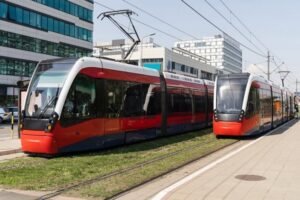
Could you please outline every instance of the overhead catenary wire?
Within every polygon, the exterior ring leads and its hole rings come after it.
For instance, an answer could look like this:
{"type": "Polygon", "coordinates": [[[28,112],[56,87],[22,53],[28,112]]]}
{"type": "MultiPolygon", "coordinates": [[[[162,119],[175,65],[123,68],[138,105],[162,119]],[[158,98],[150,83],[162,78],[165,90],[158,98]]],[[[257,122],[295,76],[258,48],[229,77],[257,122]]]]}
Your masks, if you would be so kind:
{"type": "MultiPolygon", "coordinates": [[[[228,34],[224,31],[224,30],[219,27],[214,23],[203,15],[193,7],[184,0],[180,0],[188,7],[198,15],[209,23],[214,27],[221,32],[226,35],[230,35],[228,34]]],[[[240,45],[244,47],[244,48],[257,55],[262,57],[266,58],[267,56],[260,53],[256,51],[242,43],[238,41],[240,45]]]]}
{"type": "Polygon", "coordinates": [[[252,42],[251,39],[250,39],[241,31],[229,20],[214,6],[209,2],[207,0],[203,0],[219,15],[229,24],[241,35],[250,43],[259,51],[263,54],[264,54],[264,51],[260,49],[257,45],[252,42]]]}
{"type": "MultiPolygon", "coordinates": [[[[234,18],[241,24],[258,43],[268,51],[282,63],[284,63],[284,61],[266,46],[250,29],[237,15],[237,13],[236,15],[225,2],[224,0],[219,0],[223,6],[227,9],[234,18]]],[[[278,69],[279,68],[277,64],[275,63],[273,63],[277,66],[276,67],[271,73],[272,73],[278,69]]],[[[274,59],[274,58],[272,59],[276,62],[274,59]]]]}
{"type": "Polygon", "coordinates": [[[243,23],[241,19],[231,10],[223,0],[219,0],[223,5],[232,15],[233,16],[239,21],[239,22],[250,34],[251,35],[264,47],[268,52],[269,50],[269,49],[255,34],[247,27],[245,23],[243,23]]]}
{"type": "MultiPolygon", "coordinates": [[[[161,30],[160,29],[153,26],[145,23],[137,19],[132,17],[132,20],[137,22],[138,23],[143,25],[147,27],[163,34],[171,38],[175,39],[179,41],[181,41],[183,40],[171,34],[161,30]]],[[[95,0],[94,3],[100,6],[110,10],[112,11],[115,10],[95,0]]]]}
{"type": "Polygon", "coordinates": [[[178,31],[179,32],[191,37],[192,38],[196,40],[200,39],[195,36],[191,34],[186,32],[179,28],[171,24],[156,16],[155,16],[147,11],[133,4],[126,0],[123,0],[123,2],[124,2],[131,6],[148,15],[164,24],[178,31]]]}

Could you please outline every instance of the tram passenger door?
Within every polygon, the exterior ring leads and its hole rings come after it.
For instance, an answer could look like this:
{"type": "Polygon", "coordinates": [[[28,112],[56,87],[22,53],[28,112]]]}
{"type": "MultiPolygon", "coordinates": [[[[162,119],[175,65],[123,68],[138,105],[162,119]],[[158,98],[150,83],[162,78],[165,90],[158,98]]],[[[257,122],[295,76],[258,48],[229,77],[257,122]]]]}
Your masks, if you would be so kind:
{"type": "Polygon", "coordinates": [[[103,96],[101,103],[103,107],[103,114],[104,122],[103,120],[104,133],[104,137],[103,144],[105,148],[119,145],[124,144],[125,139],[124,132],[122,128],[122,120],[120,117],[120,113],[122,104],[123,94],[123,85],[122,81],[112,80],[102,80],[100,84],[99,82],[98,89],[103,92],[98,92],[104,95],[103,96]]]}
{"type": "Polygon", "coordinates": [[[259,118],[260,123],[259,124],[259,128],[260,132],[263,132],[264,130],[264,120],[265,122],[264,117],[265,117],[264,114],[264,94],[262,89],[260,89],[258,90],[259,96],[259,116],[260,120],[259,118]]]}
{"type": "Polygon", "coordinates": [[[153,84],[145,83],[127,82],[127,86],[124,92],[124,96],[122,106],[121,115],[123,118],[123,128],[125,132],[125,139],[126,143],[130,143],[148,139],[155,138],[159,132],[161,123],[161,93],[160,86],[153,84]]]}

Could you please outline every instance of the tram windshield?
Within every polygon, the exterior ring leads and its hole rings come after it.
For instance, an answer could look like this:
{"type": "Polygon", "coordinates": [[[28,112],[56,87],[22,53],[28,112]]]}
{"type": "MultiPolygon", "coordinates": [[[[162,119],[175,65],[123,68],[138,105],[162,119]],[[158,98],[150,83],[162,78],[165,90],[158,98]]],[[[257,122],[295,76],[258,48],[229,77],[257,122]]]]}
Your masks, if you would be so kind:
{"type": "Polygon", "coordinates": [[[50,116],[53,112],[59,95],[66,79],[68,74],[75,62],[76,61],[70,60],[65,60],[64,62],[60,61],[49,63],[50,62],[44,63],[40,63],[37,68],[32,78],[32,82],[28,90],[28,94],[25,105],[25,113],[26,117],[46,118],[50,116]]]}
{"type": "Polygon", "coordinates": [[[240,113],[242,106],[243,101],[246,87],[248,79],[242,78],[229,78],[229,77],[225,79],[219,79],[217,83],[217,92],[216,97],[217,109],[218,113],[232,113],[232,114],[236,113],[240,113]]]}

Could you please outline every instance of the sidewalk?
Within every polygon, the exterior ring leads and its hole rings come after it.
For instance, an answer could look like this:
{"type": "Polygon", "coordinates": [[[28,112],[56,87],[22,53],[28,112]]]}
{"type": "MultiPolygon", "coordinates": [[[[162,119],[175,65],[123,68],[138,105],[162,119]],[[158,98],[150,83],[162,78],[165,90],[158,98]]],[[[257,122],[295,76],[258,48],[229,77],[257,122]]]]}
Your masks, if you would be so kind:
{"type": "Polygon", "coordinates": [[[14,125],[14,131],[13,136],[10,128],[12,127],[8,124],[0,124],[0,156],[2,156],[16,153],[21,152],[21,145],[20,140],[18,137],[17,128],[17,124],[14,125]]]}
{"type": "Polygon", "coordinates": [[[221,199],[236,200],[245,199],[250,200],[254,199],[257,200],[261,199],[268,200],[299,199],[300,195],[300,158],[299,154],[300,150],[300,135],[299,131],[300,125],[300,121],[292,121],[267,135],[256,140],[245,140],[243,145],[230,151],[216,157],[203,159],[198,162],[141,186],[118,198],[124,200],[135,200],[139,199],[164,200],[195,199],[217,200],[221,199]]]}

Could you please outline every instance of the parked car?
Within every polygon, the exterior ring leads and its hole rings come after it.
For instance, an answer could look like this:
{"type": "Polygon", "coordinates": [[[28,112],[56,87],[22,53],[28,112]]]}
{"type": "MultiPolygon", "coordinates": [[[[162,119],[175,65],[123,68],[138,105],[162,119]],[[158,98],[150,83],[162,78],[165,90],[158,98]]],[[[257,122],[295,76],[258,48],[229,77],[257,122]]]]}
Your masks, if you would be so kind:
{"type": "Polygon", "coordinates": [[[3,122],[11,120],[11,114],[8,109],[4,107],[0,107],[0,123],[4,123],[3,122]]]}
{"type": "Polygon", "coordinates": [[[10,113],[13,113],[14,119],[15,121],[18,120],[19,112],[18,107],[9,107],[7,108],[10,113]]]}

